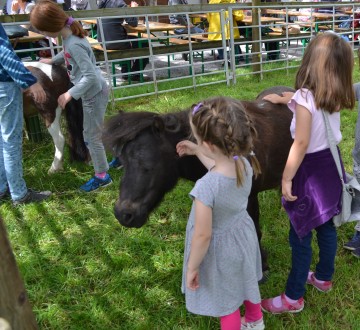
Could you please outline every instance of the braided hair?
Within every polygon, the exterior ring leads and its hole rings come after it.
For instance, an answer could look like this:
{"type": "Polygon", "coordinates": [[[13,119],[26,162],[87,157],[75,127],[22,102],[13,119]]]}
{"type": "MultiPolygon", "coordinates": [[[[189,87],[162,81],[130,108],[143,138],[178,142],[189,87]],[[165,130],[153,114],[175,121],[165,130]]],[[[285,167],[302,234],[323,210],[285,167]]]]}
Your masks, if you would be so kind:
{"type": "Polygon", "coordinates": [[[226,97],[214,97],[206,100],[198,104],[193,106],[190,116],[190,121],[196,131],[197,136],[203,141],[209,142],[219,148],[226,156],[234,158],[236,167],[237,185],[241,186],[243,182],[243,173],[242,169],[246,168],[242,158],[238,156],[243,156],[249,159],[253,169],[255,177],[261,172],[259,163],[253,151],[254,147],[253,142],[257,134],[253,123],[247,114],[241,101],[226,97]]]}

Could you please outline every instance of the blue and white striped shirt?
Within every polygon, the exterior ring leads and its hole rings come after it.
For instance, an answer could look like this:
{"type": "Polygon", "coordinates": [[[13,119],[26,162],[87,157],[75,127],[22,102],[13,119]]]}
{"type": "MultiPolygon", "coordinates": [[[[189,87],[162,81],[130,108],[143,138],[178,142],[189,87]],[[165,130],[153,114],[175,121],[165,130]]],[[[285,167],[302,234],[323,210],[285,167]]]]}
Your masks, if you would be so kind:
{"type": "Polygon", "coordinates": [[[3,27],[0,22],[0,78],[0,82],[9,82],[13,81],[21,88],[26,89],[37,82],[37,80],[31,73],[23,64],[20,59],[15,53],[7,36],[3,27]]]}

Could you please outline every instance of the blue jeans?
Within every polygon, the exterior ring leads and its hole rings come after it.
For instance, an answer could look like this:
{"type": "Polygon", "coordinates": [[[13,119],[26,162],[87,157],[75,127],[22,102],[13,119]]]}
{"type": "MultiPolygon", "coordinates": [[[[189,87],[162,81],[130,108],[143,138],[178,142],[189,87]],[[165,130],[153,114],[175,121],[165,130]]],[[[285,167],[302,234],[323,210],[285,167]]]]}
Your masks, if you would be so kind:
{"type": "MultiPolygon", "coordinates": [[[[201,34],[205,31],[204,30],[196,26],[194,26],[190,28],[190,33],[193,34],[197,34],[195,33],[201,34]]],[[[188,34],[188,28],[185,28],[181,29],[176,29],[173,31],[177,34],[188,34]]]]}
{"type": "Polygon", "coordinates": [[[109,168],[104,146],[102,142],[102,131],[104,122],[104,118],[107,105],[108,102],[109,90],[104,79],[102,82],[103,87],[102,90],[90,99],[83,99],[83,107],[84,115],[83,124],[84,128],[83,133],[85,143],[89,151],[94,167],[95,173],[99,173],[106,172],[109,168]]]}
{"type": "MultiPolygon", "coordinates": [[[[311,232],[300,240],[295,231],[290,223],[289,241],[292,251],[292,267],[287,282],[285,293],[290,299],[296,300],[304,296],[307,278],[311,263],[312,255],[311,240],[312,242],[312,232],[311,232]]],[[[337,232],[332,220],[331,218],[329,221],[316,228],[319,250],[319,261],[316,266],[315,272],[315,276],[318,280],[327,281],[331,281],[334,271],[334,265],[337,246],[337,232]]]]}
{"type": "Polygon", "coordinates": [[[19,87],[14,82],[0,82],[0,153],[0,192],[3,193],[9,188],[13,200],[18,200],[24,197],[27,192],[26,184],[23,178],[22,157],[22,143],[23,121],[23,102],[22,93],[19,87]]]}

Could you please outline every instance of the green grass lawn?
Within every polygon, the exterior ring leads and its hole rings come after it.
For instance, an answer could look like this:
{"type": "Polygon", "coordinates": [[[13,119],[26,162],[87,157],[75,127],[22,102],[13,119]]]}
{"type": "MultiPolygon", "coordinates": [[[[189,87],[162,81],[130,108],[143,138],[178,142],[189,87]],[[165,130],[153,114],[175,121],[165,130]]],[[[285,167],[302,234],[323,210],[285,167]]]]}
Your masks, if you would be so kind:
{"type": "MultiPolygon", "coordinates": [[[[163,202],[151,215],[147,224],[141,229],[128,229],[120,226],[113,214],[113,205],[118,196],[119,186],[122,171],[111,170],[114,184],[97,193],[85,194],[78,191],[78,187],[92,176],[92,168],[83,164],[66,162],[64,172],[48,176],[47,171],[53,158],[53,145],[49,139],[40,143],[24,142],[24,164],[25,178],[29,187],[52,190],[54,194],[49,201],[15,208],[8,201],[0,206],[0,213],[5,222],[15,255],[39,325],[41,329],[132,329],[136,330],[161,329],[219,329],[218,319],[193,315],[186,311],[184,298],[180,291],[185,227],[191,204],[188,194],[194,183],[181,180],[174,190],[167,194],[163,202]]],[[[275,316],[265,314],[266,329],[360,329],[360,261],[340,246],[352,236],[354,224],[348,224],[338,230],[339,244],[333,290],[326,295],[310,287],[305,296],[305,310],[299,314],[275,316]]],[[[163,113],[182,109],[204,98],[217,95],[226,95],[247,100],[254,99],[261,90],[274,85],[294,86],[294,70],[287,75],[280,71],[266,74],[264,80],[259,82],[248,76],[240,77],[236,86],[213,85],[192,90],[170,93],[118,103],[108,116],[120,109],[127,111],[138,111],[143,110],[163,113]]],[[[259,288],[264,299],[283,292],[290,265],[290,251],[287,238],[289,223],[285,212],[280,208],[280,191],[270,191],[260,194],[261,220],[263,232],[263,243],[268,252],[271,269],[269,280],[259,288]]],[[[342,111],[343,140],[340,145],[347,171],[352,169],[351,151],[354,143],[354,132],[357,112],[342,111]]],[[[314,243],[314,265],[317,259],[317,249],[314,243]]],[[[359,75],[356,68],[355,81],[359,81],[359,75]]]]}

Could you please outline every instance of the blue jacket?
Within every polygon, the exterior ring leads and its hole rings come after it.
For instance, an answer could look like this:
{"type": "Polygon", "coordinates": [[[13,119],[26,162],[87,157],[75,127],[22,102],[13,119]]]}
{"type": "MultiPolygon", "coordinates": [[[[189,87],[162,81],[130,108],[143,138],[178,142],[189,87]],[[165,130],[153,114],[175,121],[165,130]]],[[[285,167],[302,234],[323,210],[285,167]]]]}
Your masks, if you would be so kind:
{"type": "Polygon", "coordinates": [[[37,82],[37,80],[31,73],[23,64],[20,59],[15,53],[7,36],[3,27],[0,22],[0,78],[0,82],[9,82],[13,81],[21,88],[26,89],[37,82]]]}

